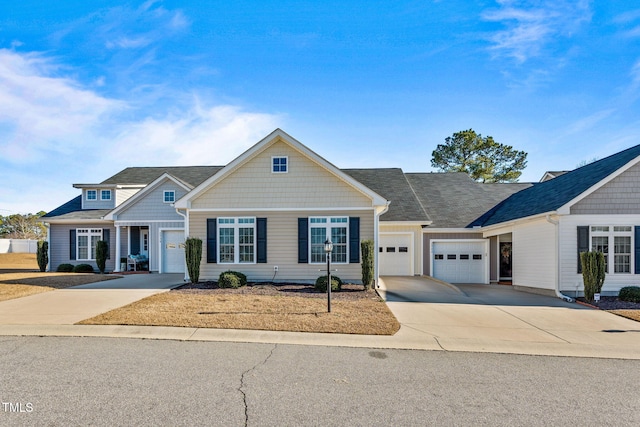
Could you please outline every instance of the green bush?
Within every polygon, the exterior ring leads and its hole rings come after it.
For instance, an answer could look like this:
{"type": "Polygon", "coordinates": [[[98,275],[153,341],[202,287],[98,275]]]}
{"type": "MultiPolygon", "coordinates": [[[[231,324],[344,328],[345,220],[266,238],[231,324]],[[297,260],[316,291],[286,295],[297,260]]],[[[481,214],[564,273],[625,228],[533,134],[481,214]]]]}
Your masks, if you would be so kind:
{"type": "Polygon", "coordinates": [[[240,281],[240,286],[246,286],[248,282],[247,280],[247,276],[244,274],[240,272],[228,270],[227,273],[230,273],[236,276],[240,281]]]}
{"type": "Polygon", "coordinates": [[[362,282],[365,289],[371,289],[374,279],[374,244],[373,240],[364,240],[361,242],[362,262],[362,282]]]}
{"type": "Polygon", "coordinates": [[[76,273],[95,273],[94,269],[91,265],[87,264],[79,264],[74,267],[73,268],[73,272],[76,273]]]}
{"type": "Polygon", "coordinates": [[[220,274],[218,282],[218,286],[221,288],[238,288],[246,285],[246,276],[240,273],[241,277],[238,272],[227,271],[220,274]],[[241,275],[243,276],[245,281],[243,283],[241,275]]]}
{"type": "Polygon", "coordinates": [[[585,299],[589,301],[593,301],[595,293],[600,293],[605,279],[605,261],[603,252],[593,251],[580,253],[580,260],[581,260],[585,299]]]}
{"type": "MultiPolygon", "coordinates": [[[[321,276],[316,279],[315,285],[315,289],[322,292],[327,292],[327,275],[321,276]]],[[[343,283],[341,279],[337,276],[331,275],[331,291],[340,291],[343,283]]]]}
{"type": "Polygon", "coordinates": [[[40,271],[42,272],[46,271],[46,269],[48,262],[48,242],[43,240],[37,242],[37,261],[40,271]]]}
{"type": "Polygon", "coordinates": [[[71,264],[60,264],[57,268],[56,272],[73,272],[74,268],[75,267],[71,264]]]}
{"type": "Polygon", "coordinates": [[[98,269],[101,274],[104,274],[106,266],[106,261],[108,257],[108,252],[109,250],[107,241],[102,240],[96,241],[96,262],[98,269]]]}
{"type": "Polygon", "coordinates": [[[201,239],[189,237],[185,242],[185,255],[187,267],[188,274],[190,279],[192,283],[198,283],[199,279],[200,272],[200,268],[202,253],[203,242],[201,239]]]}
{"type": "Polygon", "coordinates": [[[621,301],[624,301],[640,303],[640,287],[636,286],[627,286],[629,287],[624,287],[620,289],[618,297],[621,301]]]}

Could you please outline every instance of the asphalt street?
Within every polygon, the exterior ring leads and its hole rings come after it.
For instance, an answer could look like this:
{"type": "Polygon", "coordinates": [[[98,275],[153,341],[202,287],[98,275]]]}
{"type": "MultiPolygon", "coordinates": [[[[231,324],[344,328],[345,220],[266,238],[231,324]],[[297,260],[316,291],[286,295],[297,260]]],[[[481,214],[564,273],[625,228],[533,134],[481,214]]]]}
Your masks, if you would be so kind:
{"type": "Polygon", "coordinates": [[[476,353],[285,345],[99,338],[0,337],[0,426],[67,425],[277,426],[336,425],[366,426],[453,425],[640,425],[640,400],[637,393],[640,380],[640,361],[476,353]]]}

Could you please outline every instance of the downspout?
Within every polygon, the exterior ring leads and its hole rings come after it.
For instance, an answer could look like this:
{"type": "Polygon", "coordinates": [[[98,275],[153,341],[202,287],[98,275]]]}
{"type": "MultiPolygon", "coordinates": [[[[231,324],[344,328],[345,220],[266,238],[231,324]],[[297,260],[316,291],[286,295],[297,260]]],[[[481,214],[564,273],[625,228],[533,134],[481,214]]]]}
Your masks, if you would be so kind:
{"type": "MultiPolygon", "coordinates": [[[[176,213],[184,218],[184,236],[185,240],[187,239],[188,221],[186,210],[184,214],[180,212],[180,210],[176,208],[176,213]]],[[[186,263],[186,258],[184,261],[184,281],[187,282],[189,281],[188,273],[186,263]]]]}
{"type": "Polygon", "coordinates": [[[560,276],[561,278],[560,269],[560,250],[559,227],[559,221],[551,219],[551,215],[546,215],[546,221],[556,226],[555,227],[556,259],[556,274],[554,290],[557,297],[567,302],[574,302],[574,299],[561,293],[559,287],[560,289],[560,276]]]}

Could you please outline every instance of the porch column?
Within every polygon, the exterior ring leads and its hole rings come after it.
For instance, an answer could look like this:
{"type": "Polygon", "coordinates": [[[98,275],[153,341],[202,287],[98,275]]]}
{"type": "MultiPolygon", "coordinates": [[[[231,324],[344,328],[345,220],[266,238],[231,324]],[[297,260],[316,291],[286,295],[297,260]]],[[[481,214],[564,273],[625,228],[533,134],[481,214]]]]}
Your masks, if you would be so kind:
{"type": "Polygon", "coordinates": [[[116,234],[116,238],[115,265],[114,272],[120,272],[121,264],[120,260],[121,258],[121,228],[118,224],[115,227],[116,234]]]}

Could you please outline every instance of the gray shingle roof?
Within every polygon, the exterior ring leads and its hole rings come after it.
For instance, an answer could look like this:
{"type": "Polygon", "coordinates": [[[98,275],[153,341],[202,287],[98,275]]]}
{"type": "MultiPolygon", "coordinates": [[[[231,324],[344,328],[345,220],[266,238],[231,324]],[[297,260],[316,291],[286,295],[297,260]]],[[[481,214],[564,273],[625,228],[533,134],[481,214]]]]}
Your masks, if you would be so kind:
{"type": "Polygon", "coordinates": [[[406,178],[413,188],[418,198],[433,220],[429,228],[465,228],[474,220],[505,199],[515,193],[531,186],[531,184],[527,183],[484,184],[473,181],[466,173],[406,173],[406,178]]]}
{"type": "Polygon", "coordinates": [[[81,194],[73,199],[46,214],[41,217],[44,218],[52,218],[69,220],[67,219],[100,219],[110,211],[109,209],[92,209],[82,210],[81,194]]]}
{"type": "Polygon", "coordinates": [[[628,163],[640,156],[640,144],[621,152],[574,170],[550,180],[540,183],[513,195],[488,212],[483,215],[470,225],[487,226],[535,215],[554,211],[572,200],[628,163]]]}
{"type": "Polygon", "coordinates": [[[173,167],[128,167],[102,182],[101,184],[141,184],[148,185],[163,174],[167,173],[194,187],[200,184],[223,168],[223,166],[175,166],[173,167]]]}
{"type": "Polygon", "coordinates": [[[430,221],[429,215],[425,211],[416,197],[401,168],[381,168],[379,169],[342,169],[342,171],[349,175],[364,185],[391,202],[388,211],[380,217],[380,221],[422,221],[426,222],[430,221]]]}

